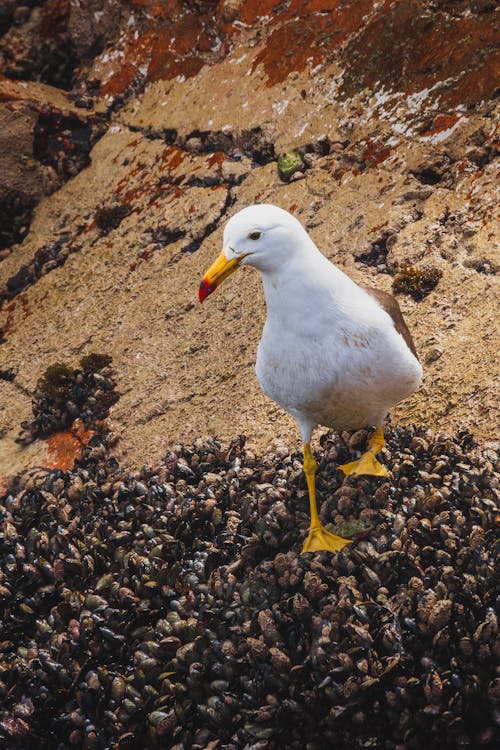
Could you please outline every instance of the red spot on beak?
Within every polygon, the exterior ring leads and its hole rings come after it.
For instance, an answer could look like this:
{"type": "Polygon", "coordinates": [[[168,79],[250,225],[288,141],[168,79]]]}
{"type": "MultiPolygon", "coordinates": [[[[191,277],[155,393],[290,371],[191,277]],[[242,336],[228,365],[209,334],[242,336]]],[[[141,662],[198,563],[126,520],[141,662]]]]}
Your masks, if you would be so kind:
{"type": "Polygon", "coordinates": [[[199,289],[199,298],[200,304],[216,289],[217,285],[216,283],[210,283],[204,279],[202,279],[199,289]]]}

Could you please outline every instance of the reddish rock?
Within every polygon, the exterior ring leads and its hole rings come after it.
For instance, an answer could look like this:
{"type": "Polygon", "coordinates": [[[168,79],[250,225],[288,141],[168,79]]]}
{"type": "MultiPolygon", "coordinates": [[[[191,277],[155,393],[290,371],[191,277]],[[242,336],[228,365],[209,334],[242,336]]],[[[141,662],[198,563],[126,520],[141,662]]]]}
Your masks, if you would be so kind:
{"type": "Polygon", "coordinates": [[[247,3],[241,18],[249,23],[257,16],[268,15],[272,19],[270,23],[271,33],[265,42],[264,47],[255,58],[254,69],[258,64],[263,64],[270,86],[282,82],[291,72],[303,71],[307,64],[312,67],[321,62],[338,55],[343,42],[361,27],[363,20],[373,7],[371,0],[358,0],[326,2],[322,0],[312,0],[306,3],[294,0],[283,13],[274,14],[274,2],[247,3]]]}
{"type": "Polygon", "coordinates": [[[102,120],[90,112],[76,108],[64,92],[42,84],[10,81],[4,77],[0,81],[0,248],[7,247],[23,239],[29,228],[33,209],[42,197],[51,193],[89,164],[89,152],[102,131],[102,120]]]}
{"type": "Polygon", "coordinates": [[[220,251],[223,225],[230,214],[252,202],[271,202],[292,210],[322,250],[357,281],[390,291],[392,276],[405,264],[418,268],[429,265],[443,273],[438,286],[417,303],[403,289],[398,298],[427,368],[420,392],[396,409],[393,417],[447,430],[466,425],[481,439],[490,435],[499,401],[493,376],[498,343],[494,318],[498,267],[495,245],[495,101],[490,97],[498,77],[493,42],[497,12],[491,2],[369,1],[183,0],[92,0],[82,3],[47,0],[25,10],[0,2],[1,69],[14,75],[42,79],[55,74],[57,54],[69,44],[71,55],[63,62],[58,85],[74,86],[68,93],[30,80],[0,80],[0,229],[5,247],[21,239],[14,252],[0,254],[0,372],[14,372],[14,379],[0,379],[0,473],[25,461],[44,462],[11,444],[31,412],[30,396],[41,373],[51,364],[89,351],[95,345],[112,354],[122,397],[111,414],[123,437],[118,448],[131,464],[154,461],[175,441],[215,433],[225,440],[244,432],[254,450],[266,448],[274,439],[295,446],[298,437],[292,420],[262,395],[254,375],[255,354],[265,313],[258,276],[243,268],[200,310],[195,301],[200,276],[220,251]],[[286,185],[277,176],[276,155],[297,150],[307,168],[286,185]],[[51,51],[43,70],[40,49],[51,51]]]}
{"type": "Polygon", "coordinates": [[[436,86],[434,94],[443,106],[472,105],[492,96],[497,85],[500,60],[496,45],[497,39],[498,12],[492,4],[485,12],[474,13],[454,14],[455,3],[447,3],[437,11],[432,3],[401,0],[397,2],[386,2],[377,15],[370,19],[358,35],[350,41],[343,56],[346,72],[342,90],[345,97],[351,95],[363,87],[402,91],[409,94],[436,86]]]}

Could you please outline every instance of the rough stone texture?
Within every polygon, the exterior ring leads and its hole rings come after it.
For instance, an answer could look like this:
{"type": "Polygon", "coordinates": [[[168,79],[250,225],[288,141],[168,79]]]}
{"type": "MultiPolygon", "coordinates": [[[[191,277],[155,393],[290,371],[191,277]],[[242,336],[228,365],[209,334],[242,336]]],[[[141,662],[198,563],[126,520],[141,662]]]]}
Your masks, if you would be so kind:
{"type": "MultiPolygon", "coordinates": [[[[0,192],[11,195],[22,184],[31,210],[43,195],[23,243],[5,249],[0,268],[0,373],[14,372],[15,378],[0,377],[0,475],[40,457],[41,445],[22,450],[14,443],[21,421],[30,418],[30,394],[46,366],[61,360],[74,366],[79,357],[94,350],[111,353],[121,398],[111,415],[122,436],[117,449],[132,466],[155,460],[175,441],[214,434],[226,441],[241,431],[259,451],[273,442],[299,444],[294,421],[262,395],[252,369],[265,312],[258,274],[242,269],[200,308],[196,300],[199,279],[219,250],[225,218],[249,203],[269,201],[293,212],[306,226],[323,252],[358,281],[390,291],[392,278],[403,262],[442,270],[439,284],[419,303],[403,294],[398,297],[426,370],[420,392],[393,411],[393,419],[447,429],[465,426],[486,443],[498,423],[498,262],[494,86],[499,74],[494,42],[499,16],[491,2],[368,2],[284,2],[227,0],[223,3],[132,1],[101,17],[103,3],[58,5],[61,38],[69,40],[80,67],[73,70],[69,94],[40,83],[0,80],[5,169],[0,171],[0,192]],[[45,96],[51,109],[91,127],[89,166],[79,161],[68,174],[56,161],[33,157],[34,132],[45,96]],[[306,167],[285,184],[278,176],[277,155],[298,148],[306,167]]],[[[14,28],[7,12],[0,19],[8,28],[1,47],[12,49],[15,32],[26,28],[25,44],[35,49],[41,29],[32,15],[56,10],[54,3],[29,4],[14,28]]],[[[2,236],[10,236],[2,219],[2,236]]]]}
{"type": "Polygon", "coordinates": [[[9,81],[0,77],[0,250],[2,257],[9,254],[12,244],[25,238],[32,217],[33,209],[44,195],[49,195],[60,187],[63,183],[89,164],[89,153],[93,144],[102,132],[105,119],[100,115],[77,108],[64,91],[44,84],[9,81]]]}

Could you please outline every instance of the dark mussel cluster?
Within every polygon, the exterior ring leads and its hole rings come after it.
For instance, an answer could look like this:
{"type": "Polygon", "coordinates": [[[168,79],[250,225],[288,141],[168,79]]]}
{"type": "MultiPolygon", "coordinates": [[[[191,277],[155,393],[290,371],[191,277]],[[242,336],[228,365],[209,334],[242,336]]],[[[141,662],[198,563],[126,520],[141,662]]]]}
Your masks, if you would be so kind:
{"type": "Polygon", "coordinates": [[[0,502],[0,706],[0,747],[46,750],[137,750],[165,748],[172,750],[348,749],[419,750],[423,748],[497,748],[500,713],[498,594],[494,555],[498,553],[498,455],[494,449],[478,450],[467,434],[443,438],[412,428],[389,430],[384,460],[392,473],[386,478],[344,478],[335,467],[363,444],[366,434],[324,436],[319,454],[318,486],[323,520],[333,530],[354,535],[354,542],[339,554],[299,554],[308,524],[308,502],[300,455],[279,452],[257,459],[238,438],[224,451],[216,441],[198,442],[169,453],[161,464],[134,472],[122,470],[108,452],[106,436],[94,437],[72,471],[33,469],[15,477],[0,502]]]}
{"type": "Polygon", "coordinates": [[[110,407],[119,400],[119,396],[111,367],[111,359],[110,355],[93,353],[82,358],[78,368],[73,368],[65,364],[57,363],[49,366],[37,383],[32,399],[33,419],[29,422],[23,422],[21,436],[17,439],[20,444],[28,444],[40,437],[44,437],[58,431],[68,429],[78,417],[85,427],[93,429],[108,416],[110,407]]]}

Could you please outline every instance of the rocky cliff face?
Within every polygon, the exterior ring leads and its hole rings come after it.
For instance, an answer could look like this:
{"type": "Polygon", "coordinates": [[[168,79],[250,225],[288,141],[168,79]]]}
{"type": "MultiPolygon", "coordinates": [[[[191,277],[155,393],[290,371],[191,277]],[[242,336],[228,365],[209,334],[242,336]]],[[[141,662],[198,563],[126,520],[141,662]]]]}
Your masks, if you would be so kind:
{"type": "Polygon", "coordinates": [[[492,2],[329,1],[228,0],[224,2],[28,0],[24,3],[0,2],[0,330],[0,476],[28,463],[56,461],[43,440],[22,448],[15,441],[22,422],[32,419],[31,396],[41,375],[56,361],[75,367],[82,356],[96,351],[111,354],[120,399],[112,408],[112,420],[121,437],[116,450],[132,465],[156,460],[175,441],[216,434],[225,441],[241,431],[258,451],[274,441],[299,442],[293,421],[261,394],[252,368],[265,312],[258,274],[241,270],[202,307],[196,303],[200,274],[220,250],[222,226],[229,215],[252,202],[272,202],[294,213],[306,226],[322,251],[355,279],[389,291],[397,277],[398,299],[412,331],[426,372],[420,392],[396,409],[393,418],[442,429],[465,427],[487,443],[498,420],[496,378],[498,344],[497,291],[498,256],[495,247],[495,85],[498,80],[498,11],[492,2]]]}

